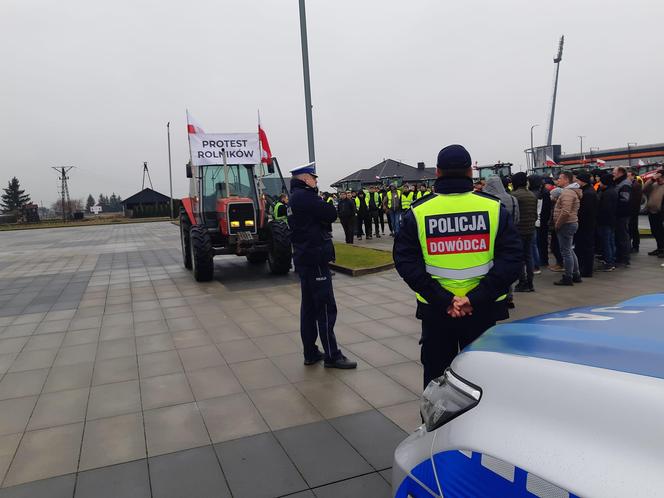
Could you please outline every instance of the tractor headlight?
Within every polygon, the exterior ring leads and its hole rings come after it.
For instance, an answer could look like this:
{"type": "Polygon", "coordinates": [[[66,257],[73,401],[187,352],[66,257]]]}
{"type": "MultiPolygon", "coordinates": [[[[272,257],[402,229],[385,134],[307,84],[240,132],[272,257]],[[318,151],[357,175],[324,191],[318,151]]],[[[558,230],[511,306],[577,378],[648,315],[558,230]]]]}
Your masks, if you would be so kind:
{"type": "Polygon", "coordinates": [[[426,426],[427,431],[431,432],[457,416],[469,410],[478,404],[481,397],[481,390],[477,387],[458,377],[448,368],[442,376],[430,382],[423,393],[420,411],[426,426]]]}
{"type": "Polygon", "coordinates": [[[253,227],[254,225],[254,221],[252,220],[246,220],[244,223],[245,226],[248,227],[253,227]]]}
{"type": "Polygon", "coordinates": [[[230,221],[230,224],[231,228],[239,228],[240,226],[240,222],[238,221],[230,221]]]}

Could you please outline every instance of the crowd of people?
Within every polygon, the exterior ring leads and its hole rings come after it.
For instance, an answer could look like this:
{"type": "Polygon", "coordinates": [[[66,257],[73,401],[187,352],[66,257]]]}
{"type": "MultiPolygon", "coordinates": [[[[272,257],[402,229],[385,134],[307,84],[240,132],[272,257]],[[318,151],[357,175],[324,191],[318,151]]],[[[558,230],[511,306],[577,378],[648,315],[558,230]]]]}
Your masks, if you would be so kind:
{"type": "Polygon", "coordinates": [[[333,194],[326,192],[321,193],[321,197],[327,202],[332,203],[337,207],[338,218],[344,230],[346,244],[353,244],[355,240],[378,238],[386,235],[385,227],[387,223],[388,235],[393,238],[398,232],[401,225],[402,214],[410,209],[413,202],[431,193],[431,189],[425,184],[413,185],[405,184],[400,187],[393,185],[388,187],[381,185],[369,186],[367,190],[352,191],[348,190],[333,194]]]}
{"type": "Polygon", "coordinates": [[[611,171],[600,170],[573,173],[565,170],[555,178],[517,173],[510,178],[491,177],[476,184],[476,189],[499,198],[510,214],[521,238],[524,251],[523,269],[514,292],[534,292],[533,276],[540,273],[543,267],[562,274],[556,285],[571,286],[591,277],[596,270],[607,272],[630,267],[631,254],[640,251],[640,239],[638,223],[643,194],[646,193],[648,220],[658,247],[648,255],[664,258],[664,234],[662,210],[664,195],[664,170],[658,171],[644,182],[634,171],[618,165],[611,171]]]}
{"type": "MultiPolygon", "coordinates": [[[[555,285],[572,286],[592,277],[595,271],[609,272],[630,266],[631,254],[640,251],[640,239],[638,222],[643,194],[647,197],[646,209],[651,230],[657,246],[649,255],[664,258],[664,170],[658,171],[645,181],[627,168],[619,166],[610,171],[602,170],[575,173],[564,171],[555,178],[517,172],[510,178],[495,176],[475,182],[475,189],[498,198],[509,213],[521,239],[524,255],[523,268],[517,283],[510,292],[509,301],[513,292],[535,292],[534,275],[541,274],[543,268],[563,274],[555,285]]],[[[352,245],[355,240],[378,238],[387,234],[393,237],[400,231],[403,216],[414,202],[432,192],[427,184],[411,185],[405,184],[400,187],[375,185],[365,190],[340,192],[336,194],[319,193],[323,200],[335,206],[345,237],[345,242],[352,245]]],[[[287,199],[281,199],[277,211],[277,218],[285,217],[287,199]]]]}

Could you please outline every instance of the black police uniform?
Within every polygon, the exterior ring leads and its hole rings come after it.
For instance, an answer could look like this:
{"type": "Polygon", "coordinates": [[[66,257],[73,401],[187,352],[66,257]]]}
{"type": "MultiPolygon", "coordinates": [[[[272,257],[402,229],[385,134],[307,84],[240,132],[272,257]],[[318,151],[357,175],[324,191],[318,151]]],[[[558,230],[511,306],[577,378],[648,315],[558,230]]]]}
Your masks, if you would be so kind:
{"type": "Polygon", "coordinates": [[[305,363],[310,364],[322,358],[315,341],[319,335],[325,354],[326,365],[343,358],[337,344],[334,329],[337,313],[337,309],[332,286],[330,270],[328,265],[335,257],[330,224],[337,218],[337,211],[333,204],[323,201],[318,195],[317,189],[310,187],[300,180],[293,178],[290,185],[291,190],[288,221],[292,232],[291,239],[294,251],[293,257],[295,268],[300,278],[302,295],[300,318],[301,336],[304,348],[305,363]]]}
{"type": "MultiPolygon", "coordinates": [[[[509,318],[506,301],[495,302],[497,298],[507,292],[509,285],[518,278],[522,263],[522,248],[520,238],[505,207],[501,205],[498,230],[495,240],[493,266],[476,287],[467,294],[473,309],[473,314],[462,318],[452,318],[447,313],[447,308],[452,304],[453,294],[446,290],[427,273],[420,243],[414,214],[410,209],[402,219],[401,229],[395,239],[393,255],[397,271],[412,290],[420,294],[429,304],[418,301],[416,315],[422,322],[421,359],[424,369],[424,388],[432,380],[442,375],[459,351],[468,345],[499,320],[509,318]]],[[[473,191],[473,184],[471,178],[438,178],[433,191],[438,194],[453,194],[473,191]]],[[[428,196],[413,203],[426,202],[428,196]]],[[[476,193],[483,196],[493,197],[483,193],[476,193]]]]}

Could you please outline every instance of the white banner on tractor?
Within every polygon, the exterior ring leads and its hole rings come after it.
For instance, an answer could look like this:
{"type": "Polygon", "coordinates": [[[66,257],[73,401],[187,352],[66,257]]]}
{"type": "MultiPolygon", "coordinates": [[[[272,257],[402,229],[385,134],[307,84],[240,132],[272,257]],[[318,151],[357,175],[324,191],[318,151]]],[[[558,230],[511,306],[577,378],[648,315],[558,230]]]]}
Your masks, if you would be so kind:
{"type": "Polygon", "coordinates": [[[258,133],[211,134],[189,134],[192,162],[194,166],[218,165],[223,163],[223,157],[222,150],[226,151],[226,159],[228,164],[257,164],[261,162],[261,157],[258,133]]]}

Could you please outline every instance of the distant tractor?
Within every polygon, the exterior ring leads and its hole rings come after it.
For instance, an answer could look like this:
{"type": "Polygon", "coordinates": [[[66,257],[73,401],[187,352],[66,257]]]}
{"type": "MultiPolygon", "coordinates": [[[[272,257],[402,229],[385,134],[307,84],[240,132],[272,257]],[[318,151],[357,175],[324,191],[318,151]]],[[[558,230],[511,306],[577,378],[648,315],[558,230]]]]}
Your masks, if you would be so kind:
{"type": "Polygon", "coordinates": [[[505,163],[499,162],[493,165],[475,166],[474,169],[477,173],[474,177],[475,180],[485,180],[491,176],[498,176],[504,178],[511,177],[512,173],[512,169],[513,163],[505,163]]]}
{"type": "Polygon", "coordinates": [[[264,264],[267,260],[271,273],[279,275],[288,273],[291,267],[292,251],[288,224],[284,221],[270,220],[272,207],[281,193],[288,193],[276,158],[272,158],[270,164],[227,164],[225,151],[223,153],[223,164],[200,166],[187,165],[187,176],[190,180],[190,196],[182,199],[182,207],[179,215],[181,243],[184,266],[192,270],[195,280],[200,282],[212,280],[214,275],[213,257],[217,255],[232,255],[245,256],[250,264],[264,264]]]}

